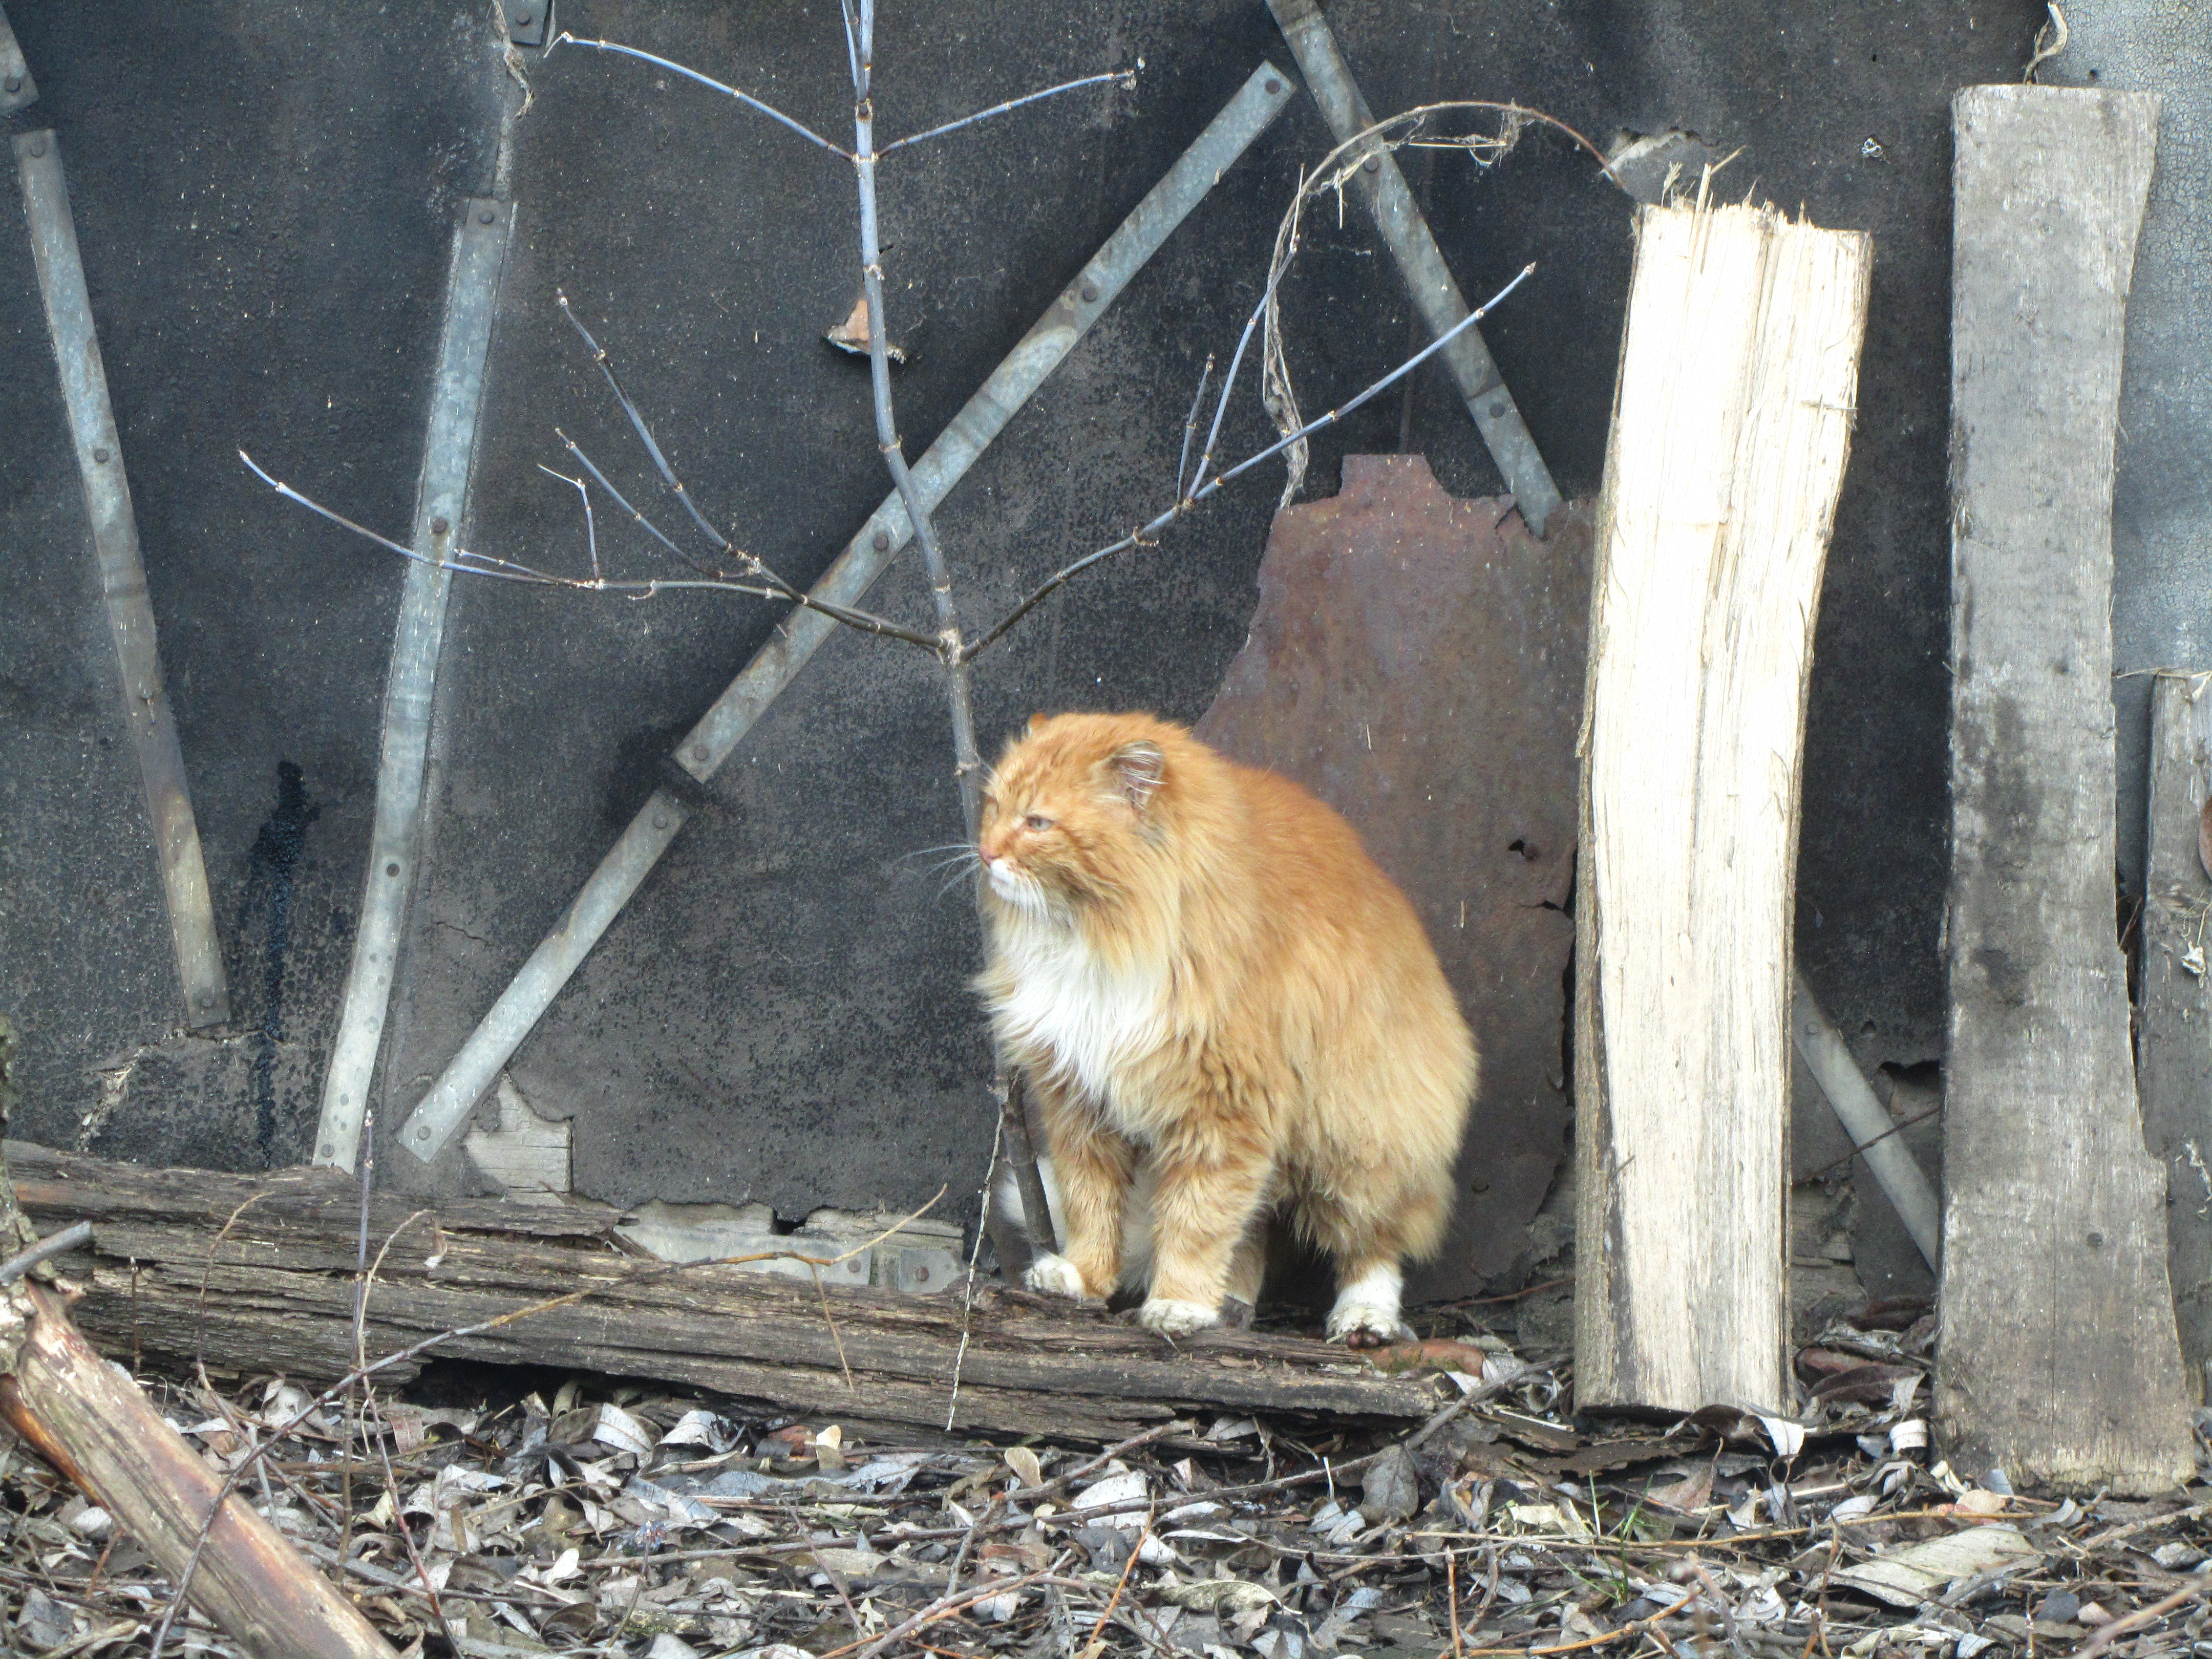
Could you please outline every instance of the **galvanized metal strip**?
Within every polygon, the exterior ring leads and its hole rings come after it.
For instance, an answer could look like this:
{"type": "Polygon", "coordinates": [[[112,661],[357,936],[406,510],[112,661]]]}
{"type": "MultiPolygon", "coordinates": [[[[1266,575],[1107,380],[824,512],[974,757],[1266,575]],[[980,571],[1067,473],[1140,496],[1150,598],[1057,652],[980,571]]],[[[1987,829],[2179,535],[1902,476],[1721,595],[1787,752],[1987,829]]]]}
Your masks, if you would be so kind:
{"type": "MultiPolygon", "coordinates": [[[[387,675],[374,825],[361,913],[337,1036],[325,1076],[313,1163],[351,1170],[356,1164],[368,1095],[383,1036],[405,916],[418,868],[423,779],[451,571],[412,560],[407,565],[387,675]]],[[[454,239],[442,342],[434,383],[411,545],[428,558],[446,557],[460,533],[502,261],[509,241],[513,211],[509,204],[480,198],[468,202],[454,239]]]]}
{"type": "Polygon", "coordinates": [[[3,8],[0,9],[0,115],[9,115],[35,101],[39,94],[26,59],[8,22],[3,8]]]}
{"type": "MultiPolygon", "coordinates": [[[[1079,272],[969,401],[911,471],[931,508],[944,500],[993,441],[1176,228],[1286,104],[1291,93],[1285,76],[1263,63],[1079,272]]],[[[403,1129],[399,1144],[427,1161],[439,1154],[683,826],[689,810],[671,789],[658,788],[573,900],[559,927],[540,944],[415,1109],[403,1129]]],[[[792,614],[688,734],[675,758],[694,778],[708,780],[838,624],[804,609],[792,614]]],[[[811,591],[817,599],[848,606],[860,600],[911,538],[908,517],[895,492],[882,503],[811,591]]]]}
{"type": "Polygon", "coordinates": [[[225,1023],[230,1010],[207,878],[175,727],[160,669],[156,632],[118,431],[111,406],[56,135],[41,131],[16,136],[14,148],[40,285],[55,350],[121,678],[126,724],[137,757],[178,961],[188,1029],[225,1023]]]}
{"type": "MultiPolygon", "coordinates": [[[[1464,330],[1440,352],[1526,523],[1541,537],[1561,501],[1559,492],[1477,328],[1464,330]]],[[[1354,191],[1368,207],[1431,333],[1441,336],[1468,317],[1468,307],[1389,150],[1379,145],[1352,179],[1354,191]]],[[[1316,0],[1267,0],[1271,9],[1296,58],[1328,125],[1340,144],[1375,124],[1373,116],[1343,58],[1316,0]]]]}

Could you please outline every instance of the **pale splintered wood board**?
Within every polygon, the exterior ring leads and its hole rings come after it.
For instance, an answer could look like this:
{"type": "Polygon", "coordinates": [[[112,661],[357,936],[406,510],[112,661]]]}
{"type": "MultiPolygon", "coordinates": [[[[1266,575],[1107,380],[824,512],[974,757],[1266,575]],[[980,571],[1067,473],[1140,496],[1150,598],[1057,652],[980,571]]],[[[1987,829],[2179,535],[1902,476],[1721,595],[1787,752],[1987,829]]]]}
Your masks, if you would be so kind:
{"type": "Polygon", "coordinates": [[[2195,1468],[2166,1267],[2163,1170],[2147,1150],[2130,1048],[2126,981],[2114,923],[2115,800],[2110,626],[2113,456],[2128,289],[2155,150],[2158,100],[2151,94],[2006,86],[1966,88],[1955,97],[1953,339],[1953,856],[1947,933],[1951,1011],[1947,1075],[1944,1267],[1936,1405],[1945,1454],[1962,1474],[2001,1466],[2014,1481],[2149,1492],[2170,1488],[2195,1468]]]}
{"type": "Polygon", "coordinates": [[[1586,719],[1577,964],[1577,1400],[1690,1410],[1708,1403],[1785,1406],[1787,1136],[1792,902],[1805,688],[1822,571],[1853,423],[1871,260],[1869,238],[1791,222],[1770,208],[1676,206],[1642,210],[1599,523],[1586,719]]]}

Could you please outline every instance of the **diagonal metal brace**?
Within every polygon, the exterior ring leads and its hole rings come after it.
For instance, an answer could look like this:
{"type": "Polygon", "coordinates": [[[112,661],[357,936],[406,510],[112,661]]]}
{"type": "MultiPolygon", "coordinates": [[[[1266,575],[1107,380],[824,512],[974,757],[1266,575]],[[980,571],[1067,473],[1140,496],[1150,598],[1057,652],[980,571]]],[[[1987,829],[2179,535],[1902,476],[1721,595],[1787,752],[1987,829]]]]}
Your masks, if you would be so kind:
{"type": "Polygon", "coordinates": [[[143,793],[163,885],[189,1030],[226,1023],[231,1013],[210,888],[173,713],[161,677],[155,625],[130,491],[72,216],[58,138],[51,131],[17,135],[14,147],[35,263],[80,471],[94,554],[119,667],[126,725],[140,771],[143,793]]]}
{"type": "Polygon", "coordinates": [[[9,115],[35,101],[39,94],[26,60],[6,18],[4,9],[0,9],[0,115],[9,115]]]}
{"type": "MultiPolygon", "coordinates": [[[[1283,73],[1263,63],[1052,304],[912,468],[927,509],[935,507],[1191,211],[1286,104],[1292,90],[1283,73]]],[[[568,907],[555,931],[542,941],[402,1127],[398,1144],[424,1162],[436,1157],[459,1131],[502,1068],[681,830],[693,808],[665,784],[656,789],[568,907]]],[[[684,771],[702,782],[708,780],[838,624],[814,611],[793,611],[685,738],[674,757],[684,771]]],[[[908,514],[895,492],[882,503],[811,591],[815,598],[842,605],[856,605],[912,537],[908,514]]]]}
{"type": "MultiPolygon", "coordinates": [[[[355,1168],[370,1084],[383,1036],[406,912],[418,869],[423,785],[434,690],[452,572],[438,563],[411,560],[406,566],[386,686],[374,815],[361,913],[335,1042],[325,1073],[313,1163],[348,1170],[355,1168]]],[[[490,198],[466,202],[453,246],[443,336],[433,388],[411,544],[428,560],[444,561],[460,543],[470,470],[501,268],[513,222],[512,204],[490,198]]]]}
{"type": "MultiPolygon", "coordinates": [[[[1443,349],[1441,354],[1527,525],[1541,538],[1562,498],[1478,329],[1468,327],[1443,349]]],[[[1353,193],[1370,212],[1431,333],[1440,337],[1468,319],[1469,309],[1388,146],[1377,143],[1352,178],[1353,193]]],[[[1316,0],[1268,0],[1269,7],[1299,64],[1328,125],[1340,144],[1373,125],[1376,118],[1353,80],[1316,0]]]]}

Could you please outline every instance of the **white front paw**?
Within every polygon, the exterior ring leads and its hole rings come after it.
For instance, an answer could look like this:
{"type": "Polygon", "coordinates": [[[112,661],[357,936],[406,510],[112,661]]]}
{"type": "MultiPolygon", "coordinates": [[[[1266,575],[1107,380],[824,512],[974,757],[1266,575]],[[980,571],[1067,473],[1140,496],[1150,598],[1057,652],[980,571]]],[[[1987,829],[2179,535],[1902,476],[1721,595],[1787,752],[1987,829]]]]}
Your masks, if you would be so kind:
{"type": "Polygon", "coordinates": [[[1039,1255],[1024,1273],[1024,1283],[1032,1291],[1081,1299],[1089,1295],[1081,1275],[1072,1261],[1059,1254],[1046,1253],[1039,1255]]]}
{"type": "Polygon", "coordinates": [[[1139,1307],[1136,1317],[1139,1325],[1170,1336],[1184,1335],[1219,1323],[1217,1310],[1206,1304],[1173,1299],[1150,1297],[1139,1307]]]}
{"type": "Polygon", "coordinates": [[[1401,1327],[1396,1304],[1386,1304],[1356,1302],[1340,1302],[1330,1311],[1326,1326],[1327,1339],[1359,1347],[1385,1346],[1400,1340],[1401,1327]]]}

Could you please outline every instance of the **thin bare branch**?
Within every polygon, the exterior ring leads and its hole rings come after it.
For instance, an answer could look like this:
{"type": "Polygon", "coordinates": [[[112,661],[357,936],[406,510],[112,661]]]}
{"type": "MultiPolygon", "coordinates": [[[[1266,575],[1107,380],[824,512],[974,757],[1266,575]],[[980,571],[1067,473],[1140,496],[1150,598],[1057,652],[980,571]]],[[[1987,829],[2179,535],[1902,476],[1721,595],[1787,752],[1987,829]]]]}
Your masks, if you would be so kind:
{"type": "Polygon", "coordinates": [[[892,142],[876,152],[878,159],[904,147],[961,130],[1021,107],[1068,92],[1109,82],[1133,90],[1136,83],[1135,71],[1124,70],[1095,74],[1011,100],[970,115],[892,142]]]}
{"type": "Polygon", "coordinates": [[[853,159],[850,153],[771,106],[743,91],[667,58],[614,41],[580,37],[563,30],[553,45],[571,44],[625,56],[654,64],[728,95],[773,119],[808,141],[848,161],[853,159]]]}
{"type": "Polygon", "coordinates": [[[1186,493],[1190,447],[1207,386],[1215,367],[1215,356],[1209,352],[1185,424],[1176,481],[1176,496],[1179,501],[1186,493]]]}
{"type": "Polygon", "coordinates": [[[585,518],[587,538],[587,547],[593,580],[599,580],[602,574],[596,544],[595,523],[587,485],[583,479],[568,477],[540,463],[538,469],[551,477],[570,484],[578,489],[585,518]]]}
{"type": "Polygon", "coordinates": [[[1322,428],[1344,417],[1401,380],[1468,328],[1473,327],[1517,288],[1537,268],[1532,261],[1486,303],[1425,348],[1342,404],[1310,421],[1218,476],[1205,481],[1142,526],[1116,541],[1092,551],[1060,570],[1023,599],[996,623],[965,649],[970,659],[997,641],[1033,609],[1069,580],[1118,553],[1157,544],[1159,535],[1191,509],[1243,474],[1322,428]]]}

